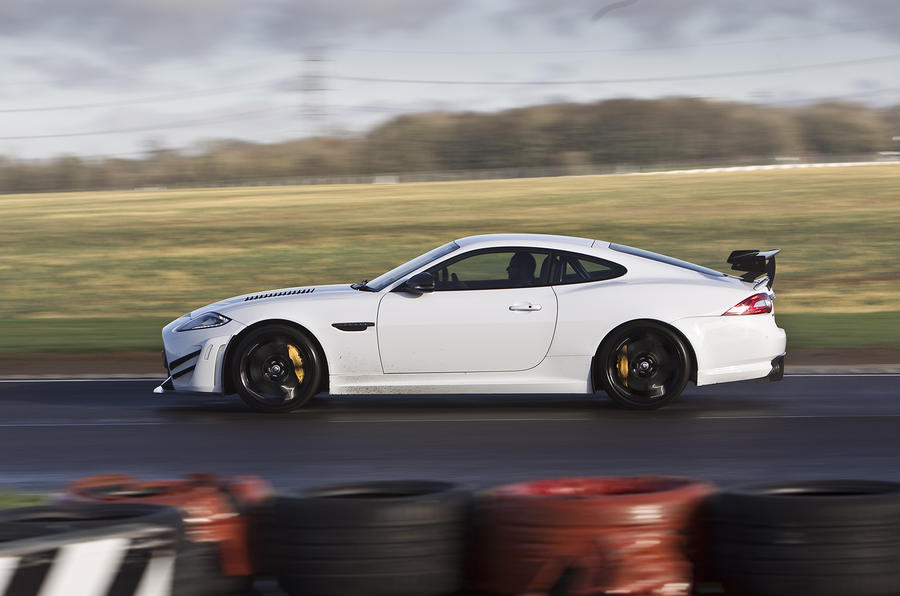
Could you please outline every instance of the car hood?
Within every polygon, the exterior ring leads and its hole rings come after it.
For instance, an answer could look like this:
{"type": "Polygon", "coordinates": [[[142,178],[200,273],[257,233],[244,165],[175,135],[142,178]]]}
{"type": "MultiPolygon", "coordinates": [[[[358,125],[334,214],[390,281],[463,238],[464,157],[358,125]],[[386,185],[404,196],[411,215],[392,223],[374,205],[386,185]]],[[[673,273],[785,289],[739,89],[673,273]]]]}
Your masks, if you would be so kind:
{"type": "Polygon", "coordinates": [[[195,310],[188,316],[194,316],[203,312],[213,311],[228,315],[228,311],[239,305],[247,305],[268,302],[289,300],[291,301],[330,298],[347,295],[358,294],[359,290],[355,290],[348,284],[333,284],[335,285],[304,286],[276,289],[241,295],[222,300],[195,310]]]}

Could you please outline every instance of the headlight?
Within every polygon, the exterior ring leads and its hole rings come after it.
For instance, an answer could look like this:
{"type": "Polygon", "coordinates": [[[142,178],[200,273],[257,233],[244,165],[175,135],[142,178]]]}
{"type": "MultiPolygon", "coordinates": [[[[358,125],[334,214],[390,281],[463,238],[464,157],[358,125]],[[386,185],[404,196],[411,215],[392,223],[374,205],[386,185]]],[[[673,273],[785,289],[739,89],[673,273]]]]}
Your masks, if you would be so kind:
{"type": "Polygon", "coordinates": [[[224,325],[232,320],[225,316],[215,312],[207,312],[192,318],[175,330],[179,332],[212,328],[224,325]]]}

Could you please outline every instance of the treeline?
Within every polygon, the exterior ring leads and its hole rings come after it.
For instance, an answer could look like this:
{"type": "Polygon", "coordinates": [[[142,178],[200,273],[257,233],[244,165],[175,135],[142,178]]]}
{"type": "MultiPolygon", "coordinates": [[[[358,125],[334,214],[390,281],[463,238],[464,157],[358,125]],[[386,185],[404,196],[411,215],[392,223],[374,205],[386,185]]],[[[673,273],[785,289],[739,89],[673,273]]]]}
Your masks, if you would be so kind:
{"type": "Polygon", "coordinates": [[[554,104],[489,113],[425,113],[396,117],[359,138],[324,137],[269,144],[224,140],[207,142],[189,152],[159,149],[142,159],[82,159],[71,155],[39,162],[0,157],[0,193],[160,186],[229,184],[275,181],[288,178],[365,175],[384,173],[547,167],[713,163],[768,161],[780,156],[813,159],[835,155],[869,155],[898,148],[892,138],[900,134],[900,105],[880,110],[856,103],[828,102],[802,107],[776,107],[688,98],[673,98],[656,100],[618,99],[586,104],[554,104]]]}

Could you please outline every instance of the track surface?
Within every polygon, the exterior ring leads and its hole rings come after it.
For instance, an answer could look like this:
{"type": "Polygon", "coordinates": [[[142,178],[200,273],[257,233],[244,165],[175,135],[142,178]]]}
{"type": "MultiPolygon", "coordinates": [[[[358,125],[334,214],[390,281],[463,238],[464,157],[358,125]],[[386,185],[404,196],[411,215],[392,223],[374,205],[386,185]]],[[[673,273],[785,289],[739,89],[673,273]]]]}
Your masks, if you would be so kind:
{"type": "Polygon", "coordinates": [[[748,382],[689,389],[677,403],[657,412],[633,412],[614,409],[605,397],[571,396],[366,396],[318,398],[310,408],[286,416],[250,413],[235,397],[153,396],[154,381],[0,381],[0,488],[14,486],[28,490],[59,490],[65,481],[84,475],[119,472],[160,478],[193,471],[260,474],[282,488],[334,481],[398,478],[454,479],[476,488],[530,478],[584,475],[676,474],[707,478],[723,484],[776,479],[833,478],[900,479],[900,375],[856,376],[792,376],[772,385],[748,382]]]}

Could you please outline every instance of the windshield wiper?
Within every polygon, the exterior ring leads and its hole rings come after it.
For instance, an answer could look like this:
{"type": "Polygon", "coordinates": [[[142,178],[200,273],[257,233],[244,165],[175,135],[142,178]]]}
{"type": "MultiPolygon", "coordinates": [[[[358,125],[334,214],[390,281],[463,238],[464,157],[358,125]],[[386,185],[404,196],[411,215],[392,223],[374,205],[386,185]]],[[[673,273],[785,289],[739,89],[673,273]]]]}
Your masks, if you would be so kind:
{"type": "Polygon", "coordinates": [[[377,292],[377,290],[367,285],[368,280],[363,280],[362,282],[356,283],[351,284],[351,288],[361,291],[377,292]]]}

